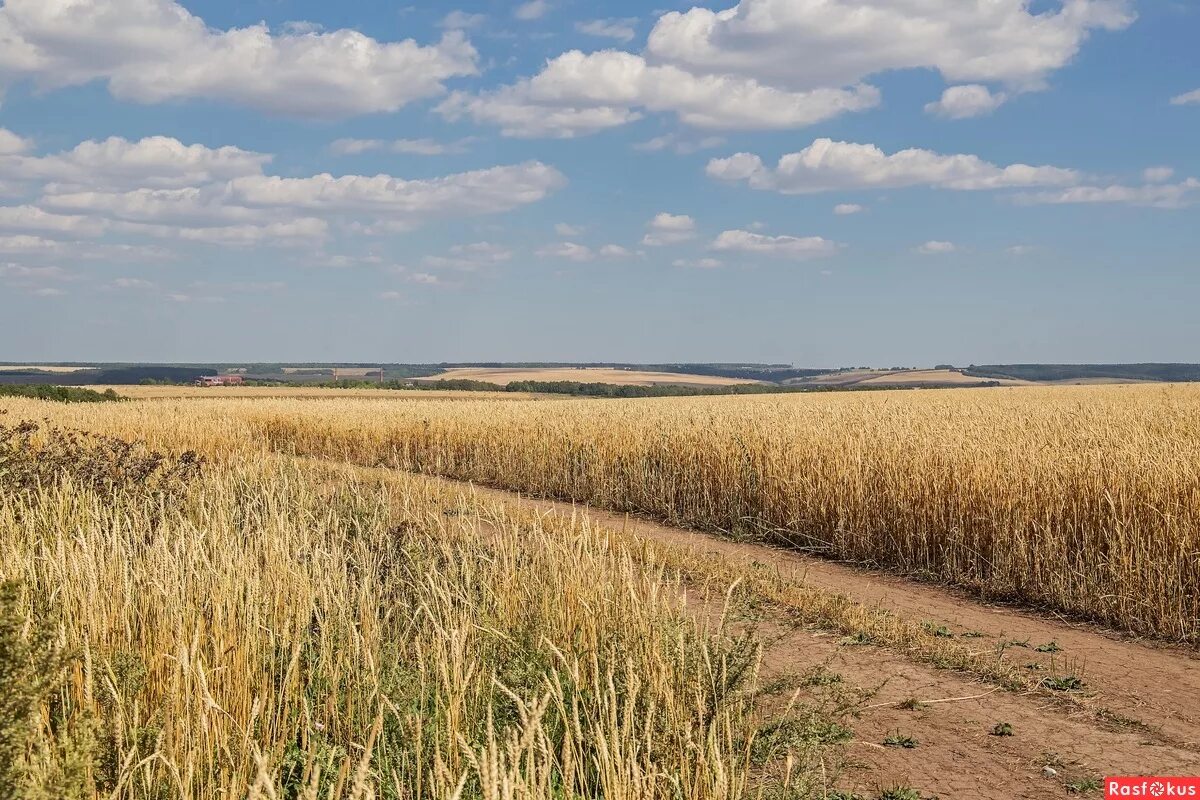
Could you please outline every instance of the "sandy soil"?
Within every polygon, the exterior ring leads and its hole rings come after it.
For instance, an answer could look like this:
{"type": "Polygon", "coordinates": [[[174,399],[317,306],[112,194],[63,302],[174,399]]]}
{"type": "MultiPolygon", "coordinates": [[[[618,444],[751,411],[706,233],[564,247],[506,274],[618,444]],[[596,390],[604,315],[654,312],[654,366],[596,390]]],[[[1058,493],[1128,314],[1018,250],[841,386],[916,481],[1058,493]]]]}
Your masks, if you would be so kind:
{"type": "Polygon", "coordinates": [[[1044,692],[1014,694],[970,676],[923,664],[883,648],[845,646],[830,632],[805,628],[769,614],[754,625],[770,643],[764,655],[764,678],[804,675],[821,663],[853,684],[878,690],[853,726],[857,734],[847,753],[852,768],[837,782],[872,794],[892,785],[912,786],[928,797],[985,800],[1065,797],[1072,783],[1119,774],[1200,775],[1200,655],[1194,650],[1135,640],[1087,625],[1038,615],[1032,611],[985,603],[957,592],[757,544],[730,541],[653,522],[552,501],[531,500],[506,491],[476,488],[482,495],[555,513],[585,513],[596,523],[625,530],[651,540],[773,568],[784,578],[845,594],[862,603],[887,609],[908,619],[944,626],[958,636],[969,633],[982,652],[994,652],[1037,673],[1053,659],[1086,679],[1086,691],[1073,702],[1057,702],[1044,692]],[[915,738],[920,744],[912,750],[882,746],[883,739],[896,730],[915,738]],[[912,697],[927,705],[921,710],[904,710],[897,704],[912,697]],[[1010,723],[1014,736],[991,736],[995,724],[1010,723]],[[1035,647],[1055,642],[1060,651],[1040,654],[1035,647]],[[1028,644],[998,647],[1013,641],[1028,644]]]}
{"type": "Polygon", "coordinates": [[[88,369],[87,367],[54,366],[44,365],[0,365],[0,371],[17,371],[36,370],[51,373],[70,373],[88,369]]]}
{"type": "Polygon", "coordinates": [[[504,385],[516,381],[573,381],[645,386],[665,384],[712,386],[759,383],[751,380],[709,376],[601,368],[501,369],[473,368],[455,368],[422,380],[431,381],[453,379],[465,379],[482,381],[504,385]]]}

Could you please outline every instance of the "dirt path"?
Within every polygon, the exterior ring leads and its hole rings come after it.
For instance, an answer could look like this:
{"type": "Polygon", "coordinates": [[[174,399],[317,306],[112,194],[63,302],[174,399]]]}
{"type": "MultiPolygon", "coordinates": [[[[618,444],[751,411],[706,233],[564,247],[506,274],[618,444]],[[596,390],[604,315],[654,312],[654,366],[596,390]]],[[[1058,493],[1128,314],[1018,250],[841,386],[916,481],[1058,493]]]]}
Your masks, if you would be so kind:
{"type": "Polygon", "coordinates": [[[985,653],[1011,642],[1000,655],[1038,674],[1053,660],[1084,678],[1089,697],[1074,711],[1047,699],[1044,694],[1019,694],[997,689],[967,676],[921,664],[880,647],[846,647],[828,632],[796,627],[783,620],[761,620],[757,628],[771,643],[763,658],[766,678],[802,675],[823,662],[853,685],[881,689],[855,727],[857,735],[849,755],[862,766],[845,776],[857,788],[871,792],[893,785],[913,786],[927,796],[988,800],[1064,797],[1069,784],[1114,774],[1200,774],[1200,659],[1194,651],[1126,639],[1111,633],[1009,607],[990,605],[961,593],[817,559],[759,544],[730,541],[623,515],[436,478],[475,491],[479,496],[548,512],[587,515],[593,522],[652,540],[720,555],[733,563],[766,564],[784,577],[843,594],[865,604],[890,610],[910,620],[927,621],[958,637],[968,633],[985,653]],[[920,741],[915,749],[883,747],[883,739],[895,731],[920,741]],[[990,733],[999,722],[1012,725],[1014,736],[995,736],[990,733]],[[904,710],[897,705],[912,698],[927,704],[920,710],[904,710]]]}

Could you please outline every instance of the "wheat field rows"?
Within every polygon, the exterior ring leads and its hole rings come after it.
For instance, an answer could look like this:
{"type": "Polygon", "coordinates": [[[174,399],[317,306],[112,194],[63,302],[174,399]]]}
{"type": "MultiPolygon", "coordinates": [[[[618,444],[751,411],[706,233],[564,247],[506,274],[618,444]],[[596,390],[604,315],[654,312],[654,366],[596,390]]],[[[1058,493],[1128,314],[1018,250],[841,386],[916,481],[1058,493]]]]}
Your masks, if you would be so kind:
{"type": "MultiPolygon", "coordinates": [[[[1014,600],[1084,617],[1115,628],[1181,641],[1200,642],[1200,389],[1183,385],[1033,388],[543,403],[414,399],[249,400],[223,399],[54,407],[51,416],[60,424],[145,440],[157,447],[225,455],[257,450],[440,475],[622,511],[642,512],[673,523],[739,536],[758,536],[835,558],[877,565],[967,588],[988,598],[1014,600]]],[[[44,404],[10,401],[13,415],[46,414],[44,404]]]]}

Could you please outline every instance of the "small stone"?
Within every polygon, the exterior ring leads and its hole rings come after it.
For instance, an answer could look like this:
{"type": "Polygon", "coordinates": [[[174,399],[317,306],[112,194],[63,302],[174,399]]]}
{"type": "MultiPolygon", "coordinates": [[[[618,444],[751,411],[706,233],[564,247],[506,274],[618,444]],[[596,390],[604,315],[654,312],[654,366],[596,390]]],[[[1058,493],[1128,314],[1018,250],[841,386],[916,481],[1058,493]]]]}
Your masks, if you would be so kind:
{"type": "Polygon", "coordinates": [[[1058,773],[1055,769],[1047,765],[1048,766],[1044,766],[1042,772],[1044,777],[1051,778],[1056,777],[1058,773]]]}

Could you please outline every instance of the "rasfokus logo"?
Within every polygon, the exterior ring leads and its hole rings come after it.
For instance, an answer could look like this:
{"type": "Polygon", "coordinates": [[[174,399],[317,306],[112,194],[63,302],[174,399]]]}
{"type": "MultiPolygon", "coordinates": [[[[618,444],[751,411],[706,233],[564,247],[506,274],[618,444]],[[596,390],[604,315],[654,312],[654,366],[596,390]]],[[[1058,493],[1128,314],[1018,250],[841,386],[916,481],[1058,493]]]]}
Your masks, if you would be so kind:
{"type": "Polygon", "coordinates": [[[1105,779],[1105,798],[1200,798],[1200,777],[1190,777],[1145,776],[1141,777],[1110,777],[1105,779]]]}

